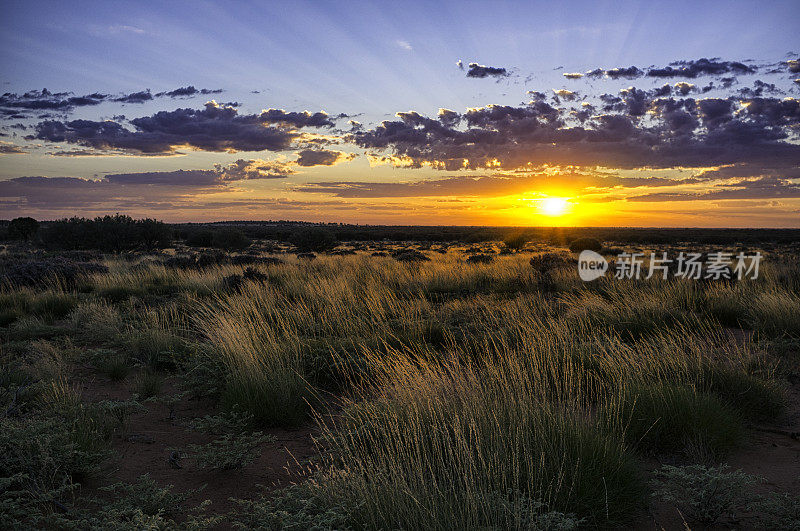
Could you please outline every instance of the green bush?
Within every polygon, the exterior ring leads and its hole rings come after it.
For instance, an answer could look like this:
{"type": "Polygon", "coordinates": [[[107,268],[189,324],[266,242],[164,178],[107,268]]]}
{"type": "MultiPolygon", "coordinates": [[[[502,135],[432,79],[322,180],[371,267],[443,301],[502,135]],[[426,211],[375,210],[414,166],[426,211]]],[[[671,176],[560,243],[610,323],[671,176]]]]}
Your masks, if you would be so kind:
{"type": "Polygon", "coordinates": [[[735,517],[737,509],[741,509],[742,500],[754,484],[758,482],[759,478],[746,474],[740,470],[730,471],[727,465],[710,468],[699,465],[678,467],[665,465],[656,473],[656,479],[653,483],[654,490],[653,495],[664,502],[676,505],[684,516],[690,520],[708,526],[715,524],[724,516],[735,517]]]}
{"type": "Polygon", "coordinates": [[[227,470],[240,469],[251,463],[260,456],[261,452],[260,446],[265,443],[275,441],[274,437],[265,435],[260,432],[246,433],[226,434],[210,443],[202,445],[189,445],[188,450],[189,456],[195,459],[199,468],[209,468],[215,470],[227,470]]]}
{"type": "Polygon", "coordinates": [[[697,391],[690,387],[661,382],[642,385],[630,385],[625,388],[618,403],[605,406],[620,409],[616,412],[623,421],[625,438],[633,445],[649,453],[676,453],[704,461],[717,461],[737,445],[743,434],[743,426],[738,414],[718,398],[710,394],[697,391]]]}

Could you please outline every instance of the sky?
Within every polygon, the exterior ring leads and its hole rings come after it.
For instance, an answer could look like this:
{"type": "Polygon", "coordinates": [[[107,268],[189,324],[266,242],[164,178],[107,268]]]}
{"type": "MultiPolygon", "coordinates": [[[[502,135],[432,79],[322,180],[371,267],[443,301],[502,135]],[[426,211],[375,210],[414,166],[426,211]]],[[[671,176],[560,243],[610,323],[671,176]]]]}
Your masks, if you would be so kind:
{"type": "Polygon", "coordinates": [[[252,2],[43,2],[4,1],[0,37],[0,220],[24,215],[44,219],[121,213],[170,221],[291,220],[372,224],[701,227],[800,227],[800,8],[798,1],[752,2],[252,2]]]}

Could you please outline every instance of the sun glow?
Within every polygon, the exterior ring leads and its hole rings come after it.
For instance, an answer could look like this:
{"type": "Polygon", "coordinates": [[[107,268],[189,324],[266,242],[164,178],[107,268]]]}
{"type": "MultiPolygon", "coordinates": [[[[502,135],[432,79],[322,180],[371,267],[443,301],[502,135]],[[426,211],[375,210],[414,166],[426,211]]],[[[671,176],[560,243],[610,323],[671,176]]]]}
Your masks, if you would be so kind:
{"type": "Polygon", "coordinates": [[[567,210],[569,206],[569,203],[566,199],[557,197],[549,197],[541,200],[539,207],[542,214],[555,217],[563,215],[567,210]]]}

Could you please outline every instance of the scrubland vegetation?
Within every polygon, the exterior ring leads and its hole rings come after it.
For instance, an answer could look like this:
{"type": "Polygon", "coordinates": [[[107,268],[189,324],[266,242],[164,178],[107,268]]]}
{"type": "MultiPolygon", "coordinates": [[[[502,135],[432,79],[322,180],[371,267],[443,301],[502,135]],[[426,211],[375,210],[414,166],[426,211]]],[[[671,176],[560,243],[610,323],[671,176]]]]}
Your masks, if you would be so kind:
{"type": "MultiPolygon", "coordinates": [[[[580,281],[569,250],[513,237],[508,245],[355,243],[324,254],[298,257],[292,252],[331,249],[332,236],[306,233],[296,236],[296,248],[279,242],[257,242],[237,255],[187,249],[100,255],[24,255],[9,247],[2,257],[0,411],[0,527],[116,528],[417,529],[558,529],[640,526],[657,507],[668,513],[678,509],[689,524],[744,522],[751,526],[800,526],[797,495],[777,490],[753,495],[758,478],[722,466],[763,427],[777,429],[796,404],[800,349],[800,266],[796,247],[778,246],[766,251],[759,279],[734,282],[703,282],[669,279],[580,281]],[[306,467],[312,471],[291,487],[227,504],[215,498],[213,483],[199,494],[212,502],[192,507],[187,493],[154,481],[144,468],[135,484],[115,481],[113,445],[125,436],[129,419],[158,406],[182,429],[207,436],[204,443],[175,448],[166,440],[162,468],[195,467],[234,475],[276,441],[270,430],[312,426],[319,453],[306,467]],[[131,394],[118,400],[90,400],[75,383],[85,376],[130,384],[131,394]],[[206,417],[176,417],[174,405],[192,401],[208,406],[206,417]],[[178,389],[165,390],[165,381],[177,382],[178,389]]],[[[583,241],[575,248],[596,248],[595,243],[583,241]]]]}

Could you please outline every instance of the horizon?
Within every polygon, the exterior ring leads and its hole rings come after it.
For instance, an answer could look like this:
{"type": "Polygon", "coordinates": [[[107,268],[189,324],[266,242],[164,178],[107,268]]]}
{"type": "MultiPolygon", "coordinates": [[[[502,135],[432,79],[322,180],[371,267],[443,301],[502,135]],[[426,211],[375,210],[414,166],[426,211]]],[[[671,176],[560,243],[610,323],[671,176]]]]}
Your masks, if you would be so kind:
{"type": "Polygon", "coordinates": [[[800,4],[746,2],[655,5],[637,1],[605,6],[582,0],[565,9],[544,4],[496,3],[489,21],[483,3],[409,3],[399,7],[357,2],[342,6],[332,2],[267,5],[199,3],[127,4],[122,10],[101,2],[82,2],[83,9],[41,2],[10,3],[0,24],[4,53],[0,113],[0,218],[26,216],[49,220],[119,213],[177,223],[264,222],[266,218],[356,225],[685,229],[800,229],[800,39],[791,22],[800,18],[800,4]]]}

